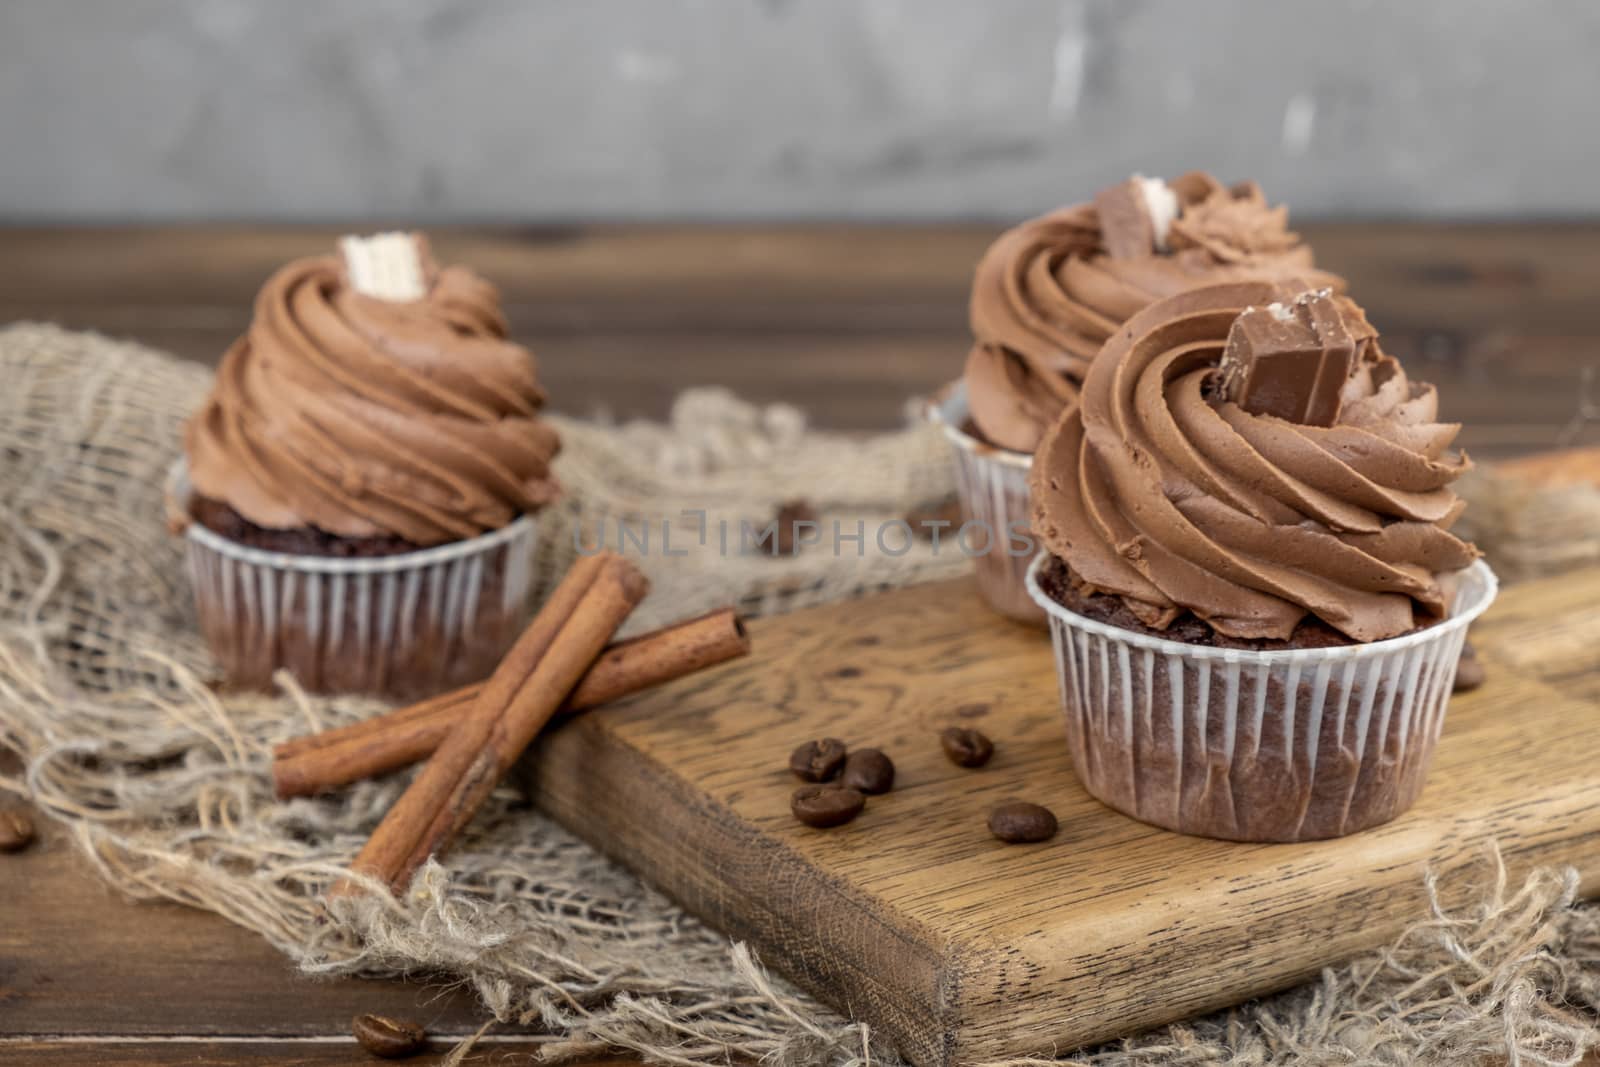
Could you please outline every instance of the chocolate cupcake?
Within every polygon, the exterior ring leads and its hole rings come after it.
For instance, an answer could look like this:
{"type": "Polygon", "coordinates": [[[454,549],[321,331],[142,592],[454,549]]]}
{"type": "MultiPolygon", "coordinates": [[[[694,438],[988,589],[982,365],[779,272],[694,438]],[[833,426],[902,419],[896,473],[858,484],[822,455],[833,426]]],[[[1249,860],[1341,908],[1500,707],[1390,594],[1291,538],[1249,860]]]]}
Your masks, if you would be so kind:
{"type": "Polygon", "coordinates": [[[1410,381],[1352,301],[1327,291],[1255,282],[1207,287],[1167,298],[1138,313],[1106,343],[1087,375],[1080,403],[1062,412],[1039,444],[1031,477],[1034,522],[1045,551],[1029,572],[1030,592],[1051,620],[1073,763],[1086,788],[1105,803],[1141,820],[1184,832],[1236,840],[1289,841],[1339,836],[1387,821],[1407,809],[1419,793],[1440,730],[1467,625],[1493,600],[1497,582],[1474,548],[1449,531],[1462,509],[1451,484],[1471,464],[1450,447],[1460,426],[1438,421],[1434,387],[1410,381]]]}
{"type": "Polygon", "coordinates": [[[311,690],[371,692],[409,698],[487,675],[512,640],[528,608],[536,513],[559,494],[550,466],[560,439],[538,416],[544,400],[531,354],[509,340],[495,288],[462,266],[435,267],[421,238],[393,234],[344,242],[344,255],[300,259],[277,272],[260,291],[251,328],[224,356],[213,391],[186,428],[186,459],[174,470],[172,493],[177,524],[185,534],[202,629],[231,683],[266,688],[275,669],[286,668],[311,690]]]}
{"type": "Polygon", "coordinates": [[[968,520],[1001,533],[977,559],[980,587],[991,605],[1003,614],[1042,624],[1043,617],[1026,592],[1025,572],[1035,553],[1029,550],[1027,476],[1033,451],[1045,429],[1077,400],[1079,388],[1097,351],[1121,324],[1154,301],[1201,285],[1247,280],[1298,280],[1308,287],[1343,289],[1342,280],[1314,269],[1311,251],[1287,226],[1287,209],[1270,206],[1254,183],[1226,187],[1208,174],[1193,172],[1169,182],[1136,176],[1100,192],[1091,202],[1068,207],[1028,221],[1000,235],[979,263],[971,295],[970,318],[974,340],[962,380],[949,391],[937,414],[957,452],[960,494],[968,520]]]}

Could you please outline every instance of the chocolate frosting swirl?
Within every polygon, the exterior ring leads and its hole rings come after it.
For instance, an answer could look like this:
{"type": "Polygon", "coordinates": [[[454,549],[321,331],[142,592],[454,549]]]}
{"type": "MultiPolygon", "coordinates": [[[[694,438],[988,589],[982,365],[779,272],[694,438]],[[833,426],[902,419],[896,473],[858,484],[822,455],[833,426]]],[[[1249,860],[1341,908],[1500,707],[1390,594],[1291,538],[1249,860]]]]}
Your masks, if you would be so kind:
{"type": "Polygon", "coordinates": [[[1274,283],[1235,283],[1196,289],[1160,301],[1134,316],[1106,345],[1087,375],[1079,407],[1065,411],[1041,441],[1030,475],[1035,529],[1047,550],[1064,560],[1085,592],[1117,595],[1148,626],[1163,629],[1188,610],[1226,636],[1285,640],[1308,613],[1363,643],[1398,635],[1446,613],[1448,597],[1439,577],[1471,564],[1477,551],[1448,531],[1463,507],[1450,485],[1471,463],[1450,447],[1460,425],[1437,422],[1437,394],[1431,385],[1411,382],[1398,362],[1379,351],[1374,332],[1353,302],[1337,298],[1351,334],[1371,342],[1343,389],[1341,414],[1331,427],[1308,426],[1246,412],[1231,401],[1216,401],[1208,388],[1233,321],[1245,307],[1292,302],[1300,290],[1274,283]]]}
{"type": "Polygon", "coordinates": [[[210,396],[186,428],[190,478],[199,494],[226,502],[256,525],[274,528],[313,527],[346,537],[397,536],[423,546],[464,539],[496,529],[552,500],[559,491],[549,465],[560,447],[556,432],[536,416],[544,400],[530,352],[506,339],[507,328],[494,287],[462,266],[439,270],[422,300],[392,303],[353,290],[338,258],[330,256],[294,261],[277,272],[258,294],[251,328],[227,351],[210,396]]]}
{"type": "Polygon", "coordinates": [[[1098,209],[1091,203],[1072,206],[1032,219],[1000,235],[977,266],[970,304],[970,324],[975,339],[964,372],[971,415],[978,430],[993,445],[1029,453],[1061,410],[1074,402],[1092,358],[1117,327],[1153,301],[1196,286],[1236,280],[1304,280],[1307,287],[1343,289],[1342,279],[1314,270],[1311,249],[1287,228],[1287,208],[1272,208],[1253,182],[1227,188],[1207,173],[1192,172],[1170,182],[1181,210],[1167,237],[1167,251],[1120,259],[1107,254],[1098,209]]]}

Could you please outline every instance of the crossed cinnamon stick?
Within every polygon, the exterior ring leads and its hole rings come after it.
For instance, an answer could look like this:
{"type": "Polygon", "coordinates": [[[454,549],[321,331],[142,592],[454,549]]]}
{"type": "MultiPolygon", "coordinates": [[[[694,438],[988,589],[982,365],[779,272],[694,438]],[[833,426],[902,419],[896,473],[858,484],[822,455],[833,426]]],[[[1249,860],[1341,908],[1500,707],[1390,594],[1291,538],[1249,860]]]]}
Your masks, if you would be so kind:
{"type": "MultiPolygon", "coordinates": [[[[352,873],[376,878],[396,893],[404,890],[421,864],[452,841],[545,724],[561,709],[576,711],[744,653],[749,642],[732,611],[719,612],[606,648],[608,640],[649,589],[645,576],[615,553],[603,552],[575,564],[487,682],[354,726],[288,742],[275,751],[275,779],[282,796],[312,792],[429,756],[426,764],[379,825],[352,865],[352,873]]],[[[348,877],[331,888],[331,897],[359,892],[361,883],[348,877]]]]}
{"type": "MultiPolygon", "coordinates": [[[[480,682],[354,724],[288,740],[275,746],[272,767],[276,794],[283,799],[325,792],[402,768],[429,757],[484,690],[480,682]]],[[[740,618],[730,606],[607,646],[557,711],[562,716],[606,704],[626,696],[747,654],[751,645],[740,618]]]]}

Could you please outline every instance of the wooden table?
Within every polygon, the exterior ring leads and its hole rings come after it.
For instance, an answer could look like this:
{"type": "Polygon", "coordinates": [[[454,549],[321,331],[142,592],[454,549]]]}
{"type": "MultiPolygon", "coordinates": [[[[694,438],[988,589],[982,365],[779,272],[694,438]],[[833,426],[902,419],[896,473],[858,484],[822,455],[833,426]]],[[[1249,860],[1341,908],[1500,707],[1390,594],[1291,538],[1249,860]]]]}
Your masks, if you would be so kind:
{"type": "MultiPolygon", "coordinates": [[[[958,373],[966,348],[965,303],[971,267],[995,228],[982,226],[813,228],[508,228],[442,231],[433,236],[441,258],[468,262],[501,285],[515,331],[536,353],[556,407],[567,412],[660,417],[685,385],[720,383],[755,401],[787,400],[809,410],[818,425],[863,430],[897,426],[908,395],[929,390],[958,373]]],[[[59,833],[49,829],[33,850],[0,861],[0,1063],[21,1064],[157,1063],[315,1065],[360,1061],[347,1036],[350,1016],[368,1010],[417,1018],[441,1035],[470,1033],[479,1022],[469,999],[413,983],[302,980],[265,942],[212,916],[173,905],[126,903],[104,888],[59,833]]],[[[1446,416],[1468,423],[1461,441],[1479,458],[1551,447],[1578,409],[1581,368],[1600,363],[1600,225],[1453,226],[1393,224],[1302,226],[1326,267],[1345,275],[1393,353],[1440,387],[1446,416]]],[[[252,294],[270,271],[291,257],[327,249],[337,229],[211,227],[155,230],[0,230],[0,320],[41,319],[141,340],[189,358],[212,361],[247,324],[252,294]]],[[[502,1038],[478,1062],[501,1060],[516,1038],[502,1038]]]]}

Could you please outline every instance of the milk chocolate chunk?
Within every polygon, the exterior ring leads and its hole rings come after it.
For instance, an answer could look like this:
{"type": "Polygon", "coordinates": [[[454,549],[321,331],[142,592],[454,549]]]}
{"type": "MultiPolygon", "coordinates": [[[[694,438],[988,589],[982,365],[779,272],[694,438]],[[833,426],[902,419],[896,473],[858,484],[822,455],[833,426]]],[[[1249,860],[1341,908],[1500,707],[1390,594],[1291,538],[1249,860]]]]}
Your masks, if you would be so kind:
{"type": "Polygon", "coordinates": [[[1156,251],[1156,232],[1147,201],[1140,187],[1140,181],[1136,176],[1095,194],[1093,203],[1097,212],[1104,246],[1111,259],[1126,259],[1150,256],[1156,251]]]}
{"type": "Polygon", "coordinates": [[[1332,426],[1340,415],[1342,387],[1353,371],[1361,345],[1343,320],[1339,307],[1326,290],[1306,294],[1290,304],[1277,303],[1245,309],[1233,322],[1219,366],[1220,394],[1253,414],[1270,415],[1303,425],[1332,426]]]}

